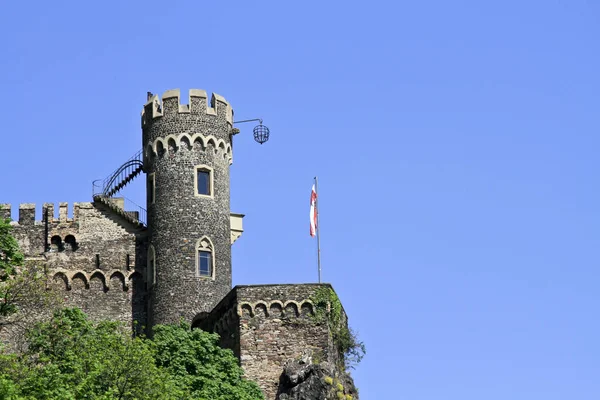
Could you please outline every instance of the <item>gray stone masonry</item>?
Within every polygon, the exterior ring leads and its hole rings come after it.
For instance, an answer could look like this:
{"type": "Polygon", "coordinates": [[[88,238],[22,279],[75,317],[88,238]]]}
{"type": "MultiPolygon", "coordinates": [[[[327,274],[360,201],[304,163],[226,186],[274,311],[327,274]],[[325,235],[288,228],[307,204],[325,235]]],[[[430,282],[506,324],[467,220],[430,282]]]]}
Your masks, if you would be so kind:
{"type": "MultiPolygon", "coordinates": [[[[231,348],[239,358],[247,378],[257,382],[263,391],[267,400],[274,400],[277,396],[281,376],[287,363],[291,360],[303,358],[313,363],[327,362],[329,365],[338,366],[339,356],[331,337],[327,323],[317,321],[314,317],[314,308],[310,297],[321,287],[332,287],[328,284],[289,284],[285,285],[265,285],[237,286],[208,314],[197,315],[192,325],[211,332],[219,333],[222,347],[231,348]]],[[[338,375],[343,375],[343,371],[337,371],[338,375]]]]}
{"type": "MultiPolygon", "coordinates": [[[[78,307],[90,315],[91,319],[100,320],[107,319],[120,321],[131,326],[134,321],[138,321],[141,326],[146,324],[143,277],[145,258],[138,257],[140,253],[145,254],[144,236],[129,229],[127,225],[120,225],[118,220],[94,207],[93,203],[74,203],[73,218],[68,218],[68,203],[60,203],[58,220],[54,218],[54,204],[45,203],[43,209],[42,221],[35,221],[35,204],[24,204],[19,207],[19,222],[12,222],[13,232],[27,260],[45,268],[47,272],[50,287],[58,291],[66,306],[78,307]]],[[[0,211],[5,216],[10,216],[10,205],[0,205],[0,211]]]]}
{"type": "Polygon", "coordinates": [[[231,158],[231,108],[221,96],[213,95],[212,108],[208,106],[205,91],[191,90],[189,105],[180,105],[179,91],[169,91],[163,95],[162,104],[156,95],[146,104],[142,121],[143,133],[143,145],[146,150],[144,163],[149,187],[155,184],[154,203],[147,204],[148,216],[149,245],[153,246],[156,256],[156,279],[151,294],[151,324],[174,323],[183,318],[189,321],[198,313],[210,311],[231,289],[231,249],[229,167],[231,158]],[[197,252],[202,239],[207,243],[213,257],[213,276],[199,276],[198,269],[197,252]],[[196,191],[196,170],[198,166],[209,169],[212,175],[210,196],[199,196],[196,191]]]}

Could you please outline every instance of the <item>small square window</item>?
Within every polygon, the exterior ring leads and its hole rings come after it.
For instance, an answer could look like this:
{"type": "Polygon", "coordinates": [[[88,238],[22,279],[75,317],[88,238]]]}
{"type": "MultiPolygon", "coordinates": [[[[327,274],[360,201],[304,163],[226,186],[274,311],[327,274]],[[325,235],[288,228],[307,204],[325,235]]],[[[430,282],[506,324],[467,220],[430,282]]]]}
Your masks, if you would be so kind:
{"type": "Polygon", "coordinates": [[[212,256],[211,252],[199,250],[198,255],[198,272],[200,276],[212,276],[212,256]]]}
{"type": "Polygon", "coordinates": [[[204,195],[211,195],[211,190],[210,171],[205,169],[197,169],[197,194],[204,195]]]}

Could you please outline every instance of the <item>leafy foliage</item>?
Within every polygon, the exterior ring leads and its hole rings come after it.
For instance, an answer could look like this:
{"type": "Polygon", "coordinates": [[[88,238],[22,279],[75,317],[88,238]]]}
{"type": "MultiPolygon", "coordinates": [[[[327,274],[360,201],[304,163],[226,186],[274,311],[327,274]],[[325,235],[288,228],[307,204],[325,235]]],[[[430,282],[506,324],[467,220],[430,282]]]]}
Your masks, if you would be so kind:
{"type": "Polygon", "coordinates": [[[170,326],[158,326],[153,340],[141,337],[132,338],[124,333],[127,329],[115,322],[92,323],[80,309],[63,309],[56,312],[50,321],[38,324],[27,333],[28,349],[22,354],[4,354],[0,356],[0,398],[17,400],[42,399],[91,399],[95,400],[130,399],[221,399],[258,400],[263,398],[256,384],[242,379],[242,371],[231,351],[219,349],[217,336],[198,330],[191,330],[188,325],[170,326]]]}
{"type": "Polygon", "coordinates": [[[0,295],[2,299],[0,302],[0,317],[5,317],[15,313],[17,309],[14,303],[7,300],[7,296],[10,286],[7,282],[16,275],[17,268],[23,264],[24,257],[20,250],[17,242],[12,235],[12,226],[9,224],[10,220],[0,218],[0,295]]]}
{"type": "Polygon", "coordinates": [[[315,307],[315,319],[319,321],[327,321],[335,343],[344,363],[344,368],[354,368],[362,359],[366,353],[366,348],[363,342],[359,340],[357,334],[352,329],[347,326],[347,321],[339,298],[332,288],[328,287],[321,287],[310,297],[315,307]]]}
{"type": "Polygon", "coordinates": [[[232,351],[219,348],[219,336],[215,334],[209,334],[198,329],[191,330],[189,325],[183,323],[178,326],[172,325],[155,327],[153,341],[155,348],[156,365],[167,370],[172,377],[184,388],[187,394],[186,398],[195,399],[228,400],[234,399],[241,400],[255,400],[263,398],[262,392],[255,383],[242,379],[243,372],[232,351]]]}
{"type": "Polygon", "coordinates": [[[16,268],[22,265],[24,260],[24,257],[20,250],[17,242],[12,235],[12,227],[10,224],[10,220],[0,218],[0,281],[3,282],[7,280],[10,276],[14,276],[16,272],[16,268]]]}
{"type": "Polygon", "coordinates": [[[54,294],[46,290],[46,280],[43,269],[33,264],[26,262],[23,254],[20,250],[17,242],[12,233],[12,227],[9,220],[0,218],[0,328],[18,323],[25,318],[27,312],[56,308],[60,301],[54,294]],[[17,311],[26,311],[21,313],[17,311]]]}

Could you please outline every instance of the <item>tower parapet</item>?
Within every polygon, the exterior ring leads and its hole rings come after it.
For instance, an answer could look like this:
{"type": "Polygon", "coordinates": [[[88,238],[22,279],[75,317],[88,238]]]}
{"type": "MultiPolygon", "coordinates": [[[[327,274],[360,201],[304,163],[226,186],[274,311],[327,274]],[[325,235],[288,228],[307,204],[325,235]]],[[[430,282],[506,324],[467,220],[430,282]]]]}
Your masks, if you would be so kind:
{"type": "Polygon", "coordinates": [[[148,325],[176,322],[182,317],[189,320],[199,312],[207,312],[225,296],[231,288],[231,237],[229,170],[231,162],[233,112],[228,102],[221,96],[212,93],[210,104],[205,90],[193,89],[189,91],[189,104],[180,104],[180,90],[167,90],[161,98],[150,94],[142,113],[142,141],[144,150],[144,169],[147,175],[147,201],[149,241],[148,266],[151,318],[148,325]]]}
{"type": "MultiPolygon", "coordinates": [[[[209,105],[208,100],[208,96],[206,90],[196,89],[189,89],[189,100],[188,104],[180,104],[180,89],[172,89],[164,92],[161,100],[158,95],[151,95],[146,103],[142,112],[142,128],[151,123],[158,118],[163,117],[169,118],[179,114],[187,114],[199,117],[208,116],[215,116],[223,119],[228,123],[230,127],[233,125],[233,110],[229,104],[223,96],[213,93],[212,92],[209,105]]],[[[209,118],[199,118],[207,120],[209,118]]]]}

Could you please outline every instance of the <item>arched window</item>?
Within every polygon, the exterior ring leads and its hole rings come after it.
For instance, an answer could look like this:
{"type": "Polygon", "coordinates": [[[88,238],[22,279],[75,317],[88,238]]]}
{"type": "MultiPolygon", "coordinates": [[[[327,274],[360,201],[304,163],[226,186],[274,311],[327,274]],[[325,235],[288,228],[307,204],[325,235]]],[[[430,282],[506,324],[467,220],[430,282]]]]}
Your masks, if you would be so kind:
{"type": "Polygon", "coordinates": [[[78,246],[78,245],[74,236],[72,235],[67,235],[65,238],[64,242],[67,246],[66,247],[67,250],[73,251],[77,250],[78,246]]]}
{"type": "Polygon", "coordinates": [[[148,288],[153,287],[156,283],[156,267],[155,250],[152,244],[150,244],[148,249],[147,258],[147,266],[146,283],[148,288]]]}
{"type": "Polygon", "coordinates": [[[209,238],[205,236],[198,241],[196,248],[196,272],[197,276],[210,278],[214,279],[215,275],[214,270],[215,261],[213,247],[212,243],[209,238]]]}
{"type": "Polygon", "coordinates": [[[61,237],[57,235],[51,237],[51,244],[50,251],[56,252],[58,251],[62,251],[65,249],[64,248],[61,237]]]}

